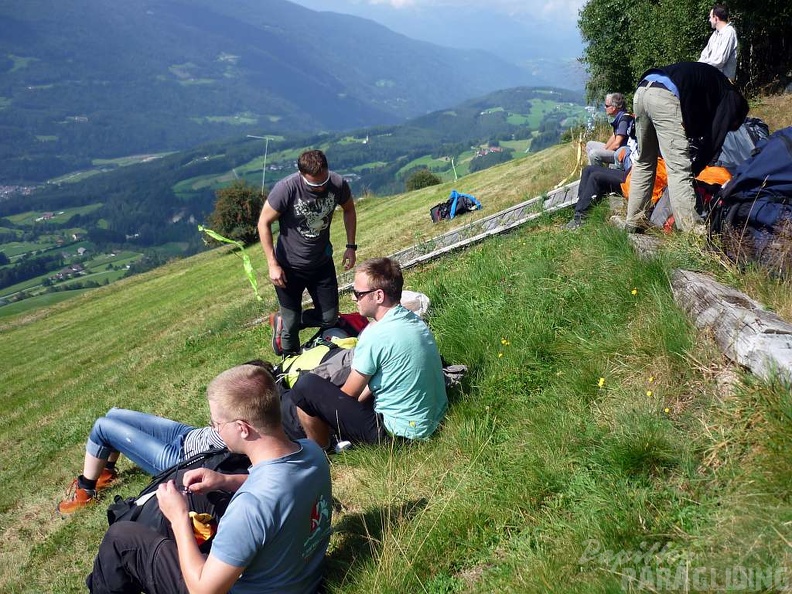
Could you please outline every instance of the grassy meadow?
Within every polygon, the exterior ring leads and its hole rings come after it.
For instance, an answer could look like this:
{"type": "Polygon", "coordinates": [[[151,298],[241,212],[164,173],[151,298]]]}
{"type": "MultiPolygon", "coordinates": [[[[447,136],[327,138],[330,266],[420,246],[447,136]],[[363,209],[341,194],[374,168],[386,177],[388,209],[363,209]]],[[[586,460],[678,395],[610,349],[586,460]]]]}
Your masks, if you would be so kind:
{"type": "MultiPolygon", "coordinates": [[[[791,282],[773,281],[757,270],[738,271],[680,236],[667,237],[657,257],[640,260],[624,234],[606,224],[607,208],[603,203],[577,233],[562,228],[570,213],[546,216],[511,233],[406,272],[406,288],[425,292],[433,302],[429,320],[445,360],[470,368],[461,387],[450,392],[450,411],[442,428],[429,442],[391,448],[359,448],[331,457],[336,507],[327,574],[328,591],[333,593],[418,592],[433,594],[511,592],[721,591],[736,584],[741,591],[774,591],[792,582],[792,458],[792,396],[789,386],[762,382],[726,361],[709,337],[696,331],[674,304],[668,278],[675,267],[707,271],[750,294],[792,321],[791,282]]],[[[106,526],[105,508],[115,495],[130,496],[147,484],[148,478],[125,460],[119,464],[122,479],[96,506],[62,520],[54,508],[81,467],[85,439],[94,419],[113,406],[138,409],[200,425],[209,421],[203,390],[219,371],[256,357],[272,360],[269,329],[260,319],[276,307],[259,246],[247,250],[258,272],[262,301],[254,299],[237,253],[219,248],[89,292],[68,301],[0,320],[0,445],[5,453],[0,464],[0,591],[9,593],[80,592],[106,526]]],[[[565,144],[458,180],[452,187],[480,198],[485,210],[433,226],[428,209],[447,197],[451,183],[389,198],[365,197],[358,203],[359,259],[387,254],[547,191],[575,171],[574,146],[565,144]]],[[[792,123],[792,109],[774,104],[774,128],[792,123]]],[[[344,244],[340,219],[334,225],[334,244],[344,244]]],[[[352,312],[354,303],[342,296],[342,309],[352,312]]]]}

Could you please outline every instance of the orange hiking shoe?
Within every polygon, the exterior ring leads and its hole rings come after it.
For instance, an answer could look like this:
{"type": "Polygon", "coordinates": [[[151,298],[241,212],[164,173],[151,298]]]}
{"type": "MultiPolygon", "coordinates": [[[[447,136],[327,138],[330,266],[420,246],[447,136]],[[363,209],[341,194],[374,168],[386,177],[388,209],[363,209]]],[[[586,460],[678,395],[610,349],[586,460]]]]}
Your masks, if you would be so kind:
{"type": "Polygon", "coordinates": [[[75,478],[68,491],[66,499],[62,500],[57,506],[57,511],[62,515],[68,515],[88,505],[95,503],[97,499],[96,490],[90,489],[84,489],[79,487],[75,478]]]}
{"type": "Polygon", "coordinates": [[[104,468],[101,473],[98,479],[97,478],[96,491],[101,490],[109,487],[113,485],[116,481],[118,477],[117,470],[113,469],[104,468]]]}

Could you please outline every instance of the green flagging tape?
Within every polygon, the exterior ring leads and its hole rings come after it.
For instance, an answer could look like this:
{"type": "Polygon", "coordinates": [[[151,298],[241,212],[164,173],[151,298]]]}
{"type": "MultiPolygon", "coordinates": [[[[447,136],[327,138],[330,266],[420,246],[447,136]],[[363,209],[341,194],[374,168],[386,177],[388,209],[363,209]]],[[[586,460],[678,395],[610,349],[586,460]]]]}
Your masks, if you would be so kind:
{"type": "Polygon", "coordinates": [[[255,297],[259,301],[263,300],[259,293],[256,275],[249,257],[244,250],[244,246],[241,242],[227,238],[212,230],[199,225],[198,228],[199,232],[205,233],[210,237],[221,242],[237,246],[240,250],[236,253],[241,257],[243,264],[243,268],[253,289],[255,297]]]}

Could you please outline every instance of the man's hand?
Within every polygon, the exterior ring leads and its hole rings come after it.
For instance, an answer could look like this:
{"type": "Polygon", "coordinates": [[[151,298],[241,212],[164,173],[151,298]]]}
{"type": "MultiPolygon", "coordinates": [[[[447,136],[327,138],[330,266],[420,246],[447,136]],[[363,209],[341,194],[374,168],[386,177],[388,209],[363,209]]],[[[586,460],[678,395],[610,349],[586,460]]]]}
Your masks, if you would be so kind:
{"type": "Polygon", "coordinates": [[[186,495],[177,488],[174,481],[171,480],[159,485],[156,494],[160,509],[169,522],[172,524],[179,519],[187,518],[188,508],[186,495]]]}
{"type": "Polygon", "coordinates": [[[286,277],[285,273],[283,269],[279,264],[275,263],[271,263],[268,265],[270,280],[274,286],[281,288],[286,288],[286,277]]]}
{"type": "Polygon", "coordinates": [[[225,485],[225,476],[215,471],[204,468],[198,468],[185,472],[182,481],[185,488],[194,493],[204,493],[223,489],[225,485]]]}
{"type": "Polygon", "coordinates": [[[186,488],[195,493],[204,493],[221,490],[233,492],[237,491],[248,477],[248,474],[226,474],[203,468],[198,468],[185,472],[182,480],[186,488]]]}
{"type": "Polygon", "coordinates": [[[365,401],[373,396],[373,392],[371,390],[368,385],[367,385],[358,397],[358,401],[360,402],[364,402],[365,401]]]}
{"type": "MultiPolygon", "coordinates": [[[[192,522],[189,516],[186,495],[178,489],[172,480],[158,487],[156,494],[161,511],[171,524],[178,552],[179,564],[186,588],[191,592],[228,592],[245,568],[229,565],[219,560],[210,553],[208,557],[203,556],[196,541],[192,522]]],[[[219,474],[205,469],[197,469],[184,474],[183,483],[189,486],[192,491],[197,491],[196,485],[204,483],[198,480],[202,475],[209,481],[209,474],[219,474]]]]}
{"type": "Polygon", "coordinates": [[[355,266],[356,260],[356,250],[348,248],[344,251],[342,262],[344,270],[349,270],[355,266]]]}
{"type": "Polygon", "coordinates": [[[612,150],[614,151],[626,143],[626,137],[622,135],[617,135],[613,134],[609,139],[604,148],[608,150],[612,150]]]}
{"type": "Polygon", "coordinates": [[[286,284],[285,274],[281,266],[279,265],[275,256],[274,243],[272,232],[272,224],[279,219],[280,213],[274,210],[268,201],[266,201],[262,209],[257,227],[262,247],[266,258],[269,271],[269,276],[273,285],[280,288],[284,288],[286,284]]]}

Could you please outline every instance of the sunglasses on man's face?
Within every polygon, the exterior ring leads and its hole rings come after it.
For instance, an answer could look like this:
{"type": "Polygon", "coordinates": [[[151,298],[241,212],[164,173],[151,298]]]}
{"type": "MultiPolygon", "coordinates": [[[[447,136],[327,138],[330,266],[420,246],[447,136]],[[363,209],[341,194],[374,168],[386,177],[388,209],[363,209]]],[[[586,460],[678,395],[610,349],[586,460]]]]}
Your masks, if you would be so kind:
{"type": "Polygon", "coordinates": [[[359,300],[364,296],[374,292],[378,290],[378,289],[374,288],[376,289],[371,289],[362,291],[352,290],[352,293],[356,302],[359,300]]]}
{"type": "Polygon", "coordinates": [[[329,182],[330,178],[330,174],[328,171],[328,176],[323,182],[319,183],[310,182],[304,175],[301,175],[302,179],[305,184],[311,188],[320,188],[325,186],[329,182]]]}

